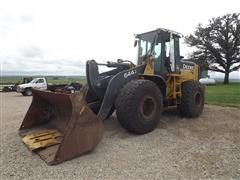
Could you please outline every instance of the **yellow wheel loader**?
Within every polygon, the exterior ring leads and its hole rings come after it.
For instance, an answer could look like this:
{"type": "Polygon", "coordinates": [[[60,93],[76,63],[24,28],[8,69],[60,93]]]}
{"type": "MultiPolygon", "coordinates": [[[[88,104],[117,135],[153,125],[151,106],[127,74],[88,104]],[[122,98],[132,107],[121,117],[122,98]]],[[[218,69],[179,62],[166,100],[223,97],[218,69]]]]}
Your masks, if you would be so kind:
{"type": "Polygon", "coordinates": [[[161,114],[164,106],[177,106],[180,115],[188,117],[197,117],[202,113],[204,105],[204,87],[198,82],[199,76],[199,69],[197,65],[189,61],[184,61],[180,55],[179,40],[182,35],[176,32],[166,29],[160,28],[153,31],[136,35],[134,45],[138,47],[138,60],[136,65],[130,61],[120,59],[116,62],[108,62],[104,64],[97,63],[94,59],[86,62],[86,72],[87,84],[78,92],[71,94],[65,94],[56,92],[33,90],[33,98],[32,103],[20,127],[19,133],[26,146],[32,151],[36,152],[47,164],[52,165],[57,164],[93,150],[101,140],[103,127],[103,120],[106,119],[116,110],[117,118],[122,127],[130,132],[138,134],[143,134],[154,130],[161,118],[161,114]],[[107,72],[99,73],[98,66],[106,66],[112,69],[107,72]]]}

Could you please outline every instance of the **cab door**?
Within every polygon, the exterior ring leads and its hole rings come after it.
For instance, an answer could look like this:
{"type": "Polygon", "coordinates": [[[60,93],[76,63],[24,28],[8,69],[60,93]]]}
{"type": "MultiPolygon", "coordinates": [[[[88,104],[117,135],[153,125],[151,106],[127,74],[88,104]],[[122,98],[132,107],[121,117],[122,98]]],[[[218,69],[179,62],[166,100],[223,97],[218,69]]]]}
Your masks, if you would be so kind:
{"type": "Polygon", "coordinates": [[[47,87],[47,85],[44,79],[40,79],[36,81],[34,87],[40,89],[45,90],[47,87]]]}

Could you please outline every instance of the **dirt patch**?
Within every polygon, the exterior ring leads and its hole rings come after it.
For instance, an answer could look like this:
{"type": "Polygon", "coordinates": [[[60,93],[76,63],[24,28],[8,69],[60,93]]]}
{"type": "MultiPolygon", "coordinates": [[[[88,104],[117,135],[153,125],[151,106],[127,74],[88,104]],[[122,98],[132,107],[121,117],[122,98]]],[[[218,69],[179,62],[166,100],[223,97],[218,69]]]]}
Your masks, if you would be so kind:
{"type": "Polygon", "coordinates": [[[115,116],[105,121],[103,139],[96,149],[92,152],[56,166],[47,166],[36,154],[30,153],[22,143],[18,133],[18,129],[31,102],[31,97],[25,97],[16,93],[1,93],[1,164],[0,169],[1,175],[1,179],[63,179],[94,179],[98,178],[105,179],[159,179],[180,178],[184,179],[197,178],[214,178],[221,179],[240,178],[240,109],[215,106],[206,106],[203,114],[199,118],[193,119],[180,118],[175,108],[170,108],[165,110],[157,129],[150,133],[139,136],[128,133],[119,125],[115,116]]]}

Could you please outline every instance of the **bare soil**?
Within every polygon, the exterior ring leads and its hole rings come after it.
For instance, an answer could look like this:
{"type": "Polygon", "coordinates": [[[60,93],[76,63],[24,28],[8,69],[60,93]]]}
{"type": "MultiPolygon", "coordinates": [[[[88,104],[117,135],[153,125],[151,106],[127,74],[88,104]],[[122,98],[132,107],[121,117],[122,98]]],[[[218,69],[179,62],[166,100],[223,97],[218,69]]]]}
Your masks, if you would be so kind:
{"type": "Polygon", "coordinates": [[[18,135],[18,129],[31,102],[32,97],[24,97],[20,94],[14,93],[1,93],[1,118],[0,131],[1,154],[0,175],[1,179],[108,179],[197,179],[201,178],[226,179],[240,179],[240,109],[227,107],[213,106],[205,106],[205,110],[199,118],[193,119],[187,119],[179,116],[175,108],[169,108],[165,110],[157,129],[150,133],[143,135],[134,135],[129,133],[120,126],[115,116],[105,121],[103,138],[101,142],[93,152],[87,154],[55,166],[49,166],[35,154],[28,151],[21,141],[21,139],[18,135]]]}

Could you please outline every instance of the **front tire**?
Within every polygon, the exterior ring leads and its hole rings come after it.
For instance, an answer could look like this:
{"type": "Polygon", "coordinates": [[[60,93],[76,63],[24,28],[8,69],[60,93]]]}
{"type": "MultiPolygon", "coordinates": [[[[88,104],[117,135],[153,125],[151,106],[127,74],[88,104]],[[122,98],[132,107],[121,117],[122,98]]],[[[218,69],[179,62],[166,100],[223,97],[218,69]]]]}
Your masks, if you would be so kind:
{"type": "Polygon", "coordinates": [[[181,84],[181,90],[182,94],[181,99],[181,103],[177,105],[178,111],[180,114],[181,115],[187,117],[198,117],[202,113],[204,106],[204,89],[202,84],[197,81],[191,80],[190,81],[186,81],[181,84]]]}
{"type": "Polygon", "coordinates": [[[163,100],[161,92],[157,85],[151,81],[147,80],[133,80],[125,85],[120,91],[115,103],[117,117],[119,122],[124,128],[133,133],[139,134],[143,134],[151,131],[156,128],[156,127],[159,122],[163,107],[163,100]]]}
{"type": "Polygon", "coordinates": [[[24,94],[26,96],[31,96],[32,94],[32,90],[30,89],[25,89],[24,94]]]}

